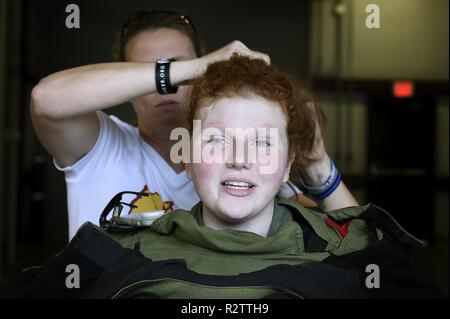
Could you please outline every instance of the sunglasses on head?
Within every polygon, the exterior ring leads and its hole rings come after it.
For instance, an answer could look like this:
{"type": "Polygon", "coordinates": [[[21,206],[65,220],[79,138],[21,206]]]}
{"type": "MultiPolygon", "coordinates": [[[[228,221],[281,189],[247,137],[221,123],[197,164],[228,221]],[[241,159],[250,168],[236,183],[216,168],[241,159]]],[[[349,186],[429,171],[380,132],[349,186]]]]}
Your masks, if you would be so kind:
{"type": "Polygon", "coordinates": [[[145,20],[147,24],[150,21],[154,21],[156,25],[160,23],[163,27],[165,22],[167,25],[174,24],[179,25],[184,27],[189,28],[197,35],[197,31],[195,26],[191,18],[187,15],[183,13],[175,11],[169,10],[153,10],[151,11],[140,11],[132,15],[128,20],[129,22],[124,24],[122,31],[122,35],[126,35],[129,30],[133,30],[132,26],[136,20],[145,20]]]}

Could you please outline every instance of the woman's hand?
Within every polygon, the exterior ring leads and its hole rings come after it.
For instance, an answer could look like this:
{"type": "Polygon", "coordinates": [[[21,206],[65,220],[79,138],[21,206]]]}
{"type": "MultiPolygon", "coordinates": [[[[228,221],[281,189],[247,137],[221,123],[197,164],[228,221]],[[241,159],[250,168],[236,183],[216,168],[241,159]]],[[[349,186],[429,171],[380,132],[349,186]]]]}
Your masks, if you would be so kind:
{"type": "Polygon", "coordinates": [[[199,76],[205,72],[209,64],[216,62],[230,59],[234,55],[232,54],[237,54],[251,58],[260,59],[264,60],[268,64],[270,64],[270,58],[267,54],[251,50],[245,45],[241,41],[236,40],[221,48],[217,50],[202,57],[197,59],[197,61],[199,64],[199,76]]]}
{"type": "Polygon", "coordinates": [[[309,107],[314,115],[315,123],[315,138],[312,150],[308,157],[314,160],[311,164],[300,169],[302,175],[306,183],[311,186],[318,186],[323,184],[327,179],[330,173],[330,159],[326,152],[323,136],[316,110],[314,105],[312,102],[308,102],[307,106],[309,107]]]}
{"type": "MultiPolygon", "coordinates": [[[[330,164],[331,159],[327,154],[325,148],[322,132],[316,110],[313,103],[309,102],[308,107],[312,108],[315,118],[315,141],[311,153],[309,157],[315,160],[310,165],[300,168],[300,171],[305,182],[310,186],[320,186],[327,180],[330,174],[331,162],[330,164]]],[[[346,186],[342,180],[337,188],[327,197],[319,202],[319,206],[326,212],[337,209],[358,205],[358,203],[346,186]]]]}

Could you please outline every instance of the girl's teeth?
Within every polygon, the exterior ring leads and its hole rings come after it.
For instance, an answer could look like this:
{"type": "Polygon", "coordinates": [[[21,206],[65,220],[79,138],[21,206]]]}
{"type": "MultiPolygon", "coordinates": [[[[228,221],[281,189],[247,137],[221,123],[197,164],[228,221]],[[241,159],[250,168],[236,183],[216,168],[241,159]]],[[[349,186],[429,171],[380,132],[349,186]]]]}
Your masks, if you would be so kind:
{"type": "Polygon", "coordinates": [[[251,187],[251,185],[247,183],[243,182],[227,182],[226,181],[225,186],[229,188],[240,189],[247,189],[251,187]]]}
{"type": "Polygon", "coordinates": [[[227,188],[238,189],[247,189],[250,187],[235,186],[230,185],[226,185],[227,188]]]}

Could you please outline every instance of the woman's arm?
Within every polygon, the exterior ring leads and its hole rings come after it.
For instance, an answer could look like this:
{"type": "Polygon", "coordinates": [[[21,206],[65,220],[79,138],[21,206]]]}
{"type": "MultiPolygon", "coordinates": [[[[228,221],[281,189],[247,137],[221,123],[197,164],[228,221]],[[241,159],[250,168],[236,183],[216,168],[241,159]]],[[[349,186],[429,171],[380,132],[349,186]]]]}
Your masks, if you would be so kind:
{"type": "MultiPolygon", "coordinates": [[[[314,104],[310,103],[308,106],[313,110],[316,115],[316,128],[314,145],[310,155],[310,157],[316,160],[309,165],[299,169],[305,183],[309,186],[320,186],[324,184],[330,175],[331,161],[330,157],[326,153],[322,132],[317,115],[314,104]]],[[[357,202],[342,180],[335,190],[327,197],[322,200],[317,200],[319,207],[326,212],[329,211],[341,208],[353,206],[358,206],[357,202]]]]}
{"type": "MultiPolygon", "coordinates": [[[[94,111],[111,107],[151,93],[156,91],[155,74],[155,63],[122,62],[124,63],[108,63],[89,65],[70,69],[55,73],[42,79],[32,90],[30,107],[34,127],[38,137],[45,148],[60,163],[64,166],[71,165],[76,162],[94,146],[99,133],[99,123],[94,111]]],[[[174,86],[202,75],[210,63],[227,59],[235,53],[268,60],[268,55],[249,50],[245,45],[238,41],[234,41],[225,47],[203,57],[187,61],[177,61],[172,63],[170,70],[170,80],[174,86]]]]}

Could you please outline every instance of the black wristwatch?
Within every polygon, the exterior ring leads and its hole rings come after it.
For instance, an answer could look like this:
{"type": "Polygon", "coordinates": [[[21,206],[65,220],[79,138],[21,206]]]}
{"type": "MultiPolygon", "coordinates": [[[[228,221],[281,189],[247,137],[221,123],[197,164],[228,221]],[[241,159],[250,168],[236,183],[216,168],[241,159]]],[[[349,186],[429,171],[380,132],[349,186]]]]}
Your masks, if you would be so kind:
{"type": "Polygon", "coordinates": [[[175,94],[179,88],[171,86],[170,79],[170,63],[176,59],[157,59],[156,63],[155,72],[155,77],[156,85],[158,92],[162,95],[171,94],[175,94]]]}

